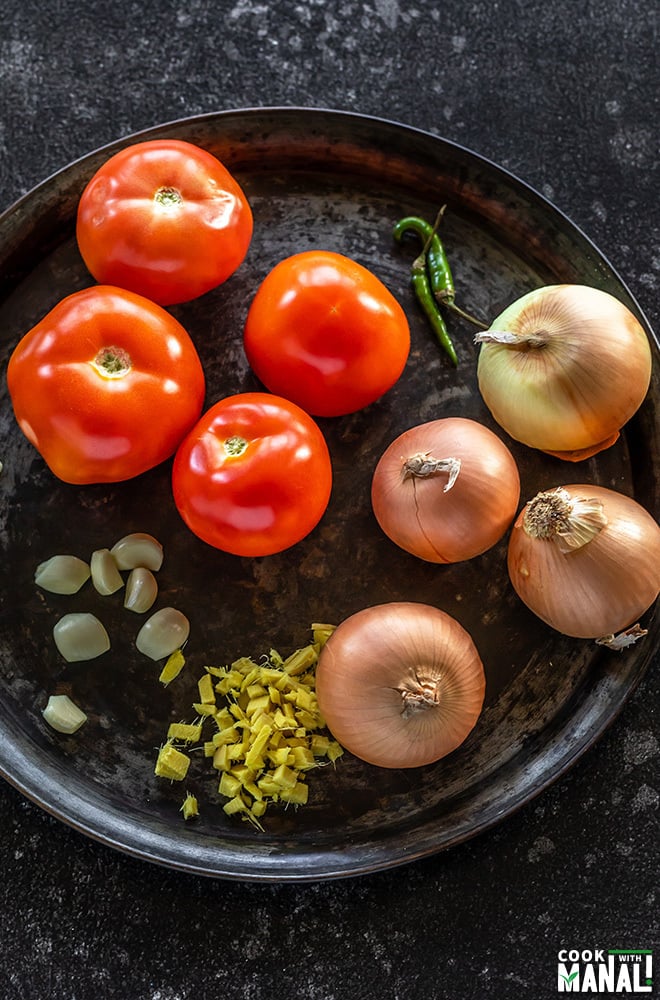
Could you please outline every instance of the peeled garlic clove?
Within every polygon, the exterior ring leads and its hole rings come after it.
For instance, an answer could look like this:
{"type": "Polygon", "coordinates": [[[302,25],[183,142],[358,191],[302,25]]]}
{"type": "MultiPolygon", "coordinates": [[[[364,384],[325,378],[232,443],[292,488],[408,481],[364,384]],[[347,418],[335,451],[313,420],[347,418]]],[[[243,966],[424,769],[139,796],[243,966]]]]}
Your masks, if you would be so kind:
{"type": "Polygon", "coordinates": [[[122,538],[112,547],[111,552],[114,557],[118,567],[122,570],[129,570],[139,567],[143,567],[156,572],[161,568],[163,560],[163,549],[161,544],[151,535],[144,533],[132,533],[122,538]]]}
{"type": "Polygon", "coordinates": [[[188,638],[190,627],[188,619],[179,611],[168,606],[156,612],[143,625],[136,638],[136,645],[139,651],[154,660],[158,660],[168,656],[176,650],[182,647],[188,638]]]}
{"type": "Polygon", "coordinates": [[[114,557],[107,548],[98,550],[92,553],[90,565],[92,582],[98,593],[104,596],[114,593],[122,587],[124,583],[114,557]]]}
{"type": "Polygon", "coordinates": [[[90,566],[78,557],[71,555],[56,555],[39,564],[35,573],[35,581],[36,585],[52,593],[67,595],[76,593],[90,577],[90,566]]]}
{"type": "Polygon", "coordinates": [[[158,592],[158,587],[155,577],[149,569],[142,567],[137,567],[131,571],[127,580],[124,604],[126,609],[139,613],[143,613],[149,610],[155,602],[158,592]]]}
{"type": "Polygon", "coordinates": [[[61,655],[69,662],[76,662],[94,659],[110,649],[110,641],[107,633],[101,622],[92,613],[70,613],[63,616],[54,626],[53,635],[55,643],[61,655]]]}
{"type": "Polygon", "coordinates": [[[75,733],[87,720],[87,715],[66,695],[51,695],[46,706],[42,712],[43,718],[52,728],[59,732],[69,734],[75,733]]]}

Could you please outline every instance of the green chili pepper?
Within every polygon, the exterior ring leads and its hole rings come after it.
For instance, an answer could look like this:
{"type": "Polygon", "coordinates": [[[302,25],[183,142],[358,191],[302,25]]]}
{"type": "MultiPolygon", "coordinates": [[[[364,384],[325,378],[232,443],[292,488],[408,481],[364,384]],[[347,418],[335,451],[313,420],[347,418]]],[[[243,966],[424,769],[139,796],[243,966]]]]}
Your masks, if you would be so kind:
{"type": "Polygon", "coordinates": [[[436,267],[432,273],[428,266],[430,258],[434,263],[443,254],[439,238],[430,225],[420,218],[411,216],[400,220],[395,226],[393,232],[394,238],[399,242],[406,231],[412,230],[421,238],[424,245],[422,251],[413,263],[411,271],[411,282],[417,299],[424,312],[435,335],[455,366],[458,364],[456,352],[450,337],[434,291],[433,281],[439,282],[439,275],[436,267]]]}
{"type": "Polygon", "coordinates": [[[445,350],[454,365],[458,366],[458,358],[453,344],[433,293],[426,267],[426,258],[423,252],[413,262],[411,273],[411,282],[418,301],[424,311],[431,326],[440,344],[445,350]]]}
{"type": "MultiPolygon", "coordinates": [[[[453,278],[447,257],[435,227],[419,217],[409,216],[402,219],[395,225],[393,233],[395,240],[400,241],[405,232],[412,231],[421,239],[426,257],[426,261],[431,289],[434,296],[439,303],[446,304],[454,300],[455,292],[453,278]]],[[[441,213],[436,221],[436,227],[441,217],[441,213]]]]}
{"type": "Polygon", "coordinates": [[[440,209],[433,226],[420,217],[409,216],[402,219],[394,226],[394,238],[399,242],[406,231],[411,231],[417,234],[423,242],[432,293],[440,305],[446,307],[481,329],[488,329],[486,325],[458,306],[455,301],[455,287],[451,268],[443,245],[438,235],[437,230],[446,208],[445,205],[440,209]]]}

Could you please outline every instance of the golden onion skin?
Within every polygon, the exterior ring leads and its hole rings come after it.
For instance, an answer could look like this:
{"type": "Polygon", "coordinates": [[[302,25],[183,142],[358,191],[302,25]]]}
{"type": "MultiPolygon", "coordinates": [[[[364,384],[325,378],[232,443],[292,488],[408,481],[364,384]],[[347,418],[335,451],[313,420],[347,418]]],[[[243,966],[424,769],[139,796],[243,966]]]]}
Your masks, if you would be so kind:
{"type": "Polygon", "coordinates": [[[618,492],[588,484],[577,484],[561,487],[572,497],[588,497],[602,502],[608,524],[591,540],[573,552],[562,553],[552,539],[531,537],[523,526],[528,504],[523,507],[512,528],[508,549],[508,571],[512,585],[523,603],[549,626],[568,636],[595,639],[618,632],[634,623],[656,601],[660,588],[660,528],[651,515],[637,502],[618,492]]]}
{"type": "Polygon", "coordinates": [[[533,341],[515,345],[486,342],[481,343],[477,372],[480,392],[495,421],[515,440],[543,451],[570,453],[613,443],[622,427],[638,409],[647,394],[651,373],[651,351],[647,334],[632,312],[615,297],[601,290],[582,285],[562,284],[535,289],[514,302],[493,321],[487,333],[508,331],[533,341]]]}
{"type": "Polygon", "coordinates": [[[454,618],[436,607],[413,602],[392,602],[363,609],[339,624],[322,649],[316,671],[316,689],[320,712],[334,738],[349,752],[368,763],[385,768],[411,768],[433,763],[460,747],[476,724],[483,705],[486,682],[482,660],[469,634],[454,618]]]}
{"type": "Polygon", "coordinates": [[[381,529],[399,547],[419,558],[432,563],[455,563],[473,558],[488,550],[502,538],[516,514],[520,497],[520,480],[517,465],[510,451],[497,435],[477,421],[460,417],[447,417],[417,425],[402,433],[388,447],[379,459],[372,479],[371,500],[374,514],[381,529]],[[436,459],[453,457],[462,463],[454,485],[445,491],[448,479],[444,473],[423,478],[401,476],[405,461],[415,455],[426,455],[436,459]]]}

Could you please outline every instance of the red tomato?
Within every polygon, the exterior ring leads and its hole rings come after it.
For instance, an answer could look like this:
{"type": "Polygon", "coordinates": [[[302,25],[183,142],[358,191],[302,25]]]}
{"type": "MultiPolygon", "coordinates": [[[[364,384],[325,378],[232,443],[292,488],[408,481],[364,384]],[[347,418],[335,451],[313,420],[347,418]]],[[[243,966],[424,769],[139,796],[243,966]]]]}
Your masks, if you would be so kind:
{"type": "Polygon", "coordinates": [[[225,281],[243,261],[251,239],[253,223],[250,207],[240,186],[219,160],[201,148],[180,140],[164,139],[134,144],[113,155],[89,181],[78,204],[77,242],[86,266],[97,281],[130,289],[163,305],[187,301],[199,296],[225,281]]]}
{"type": "Polygon", "coordinates": [[[321,431],[307,414],[290,401],[264,393],[245,393],[224,398],[209,409],[181,444],[175,457],[172,480],[175,503],[185,523],[202,540],[219,549],[240,556],[265,556],[281,551],[297,543],[317,525],[327,506],[331,492],[332,474],[329,452],[321,431]]]}
{"type": "Polygon", "coordinates": [[[20,340],[9,361],[7,379],[16,418],[24,434],[40,452],[54,474],[67,483],[80,484],[121,481],[136,476],[169,457],[200,415],[205,395],[204,374],[195,348],[185,329],[161,307],[134,293],[108,286],[96,286],[72,294],[58,304],[20,340]]]}
{"type": "Polygon", "coordinates": [[[401,306],[375,275],[357,263],[337,253],[316,250],[301,253],[283,260],[265,278],[249,309],[244,332],[244,345],[248,360],[256,375],[269,390],[295,402],[309,413],[319,416],[337,416],[355,411],[375,401],[397,381],[405,366],[410,348],[409,326],[401,306]]]}

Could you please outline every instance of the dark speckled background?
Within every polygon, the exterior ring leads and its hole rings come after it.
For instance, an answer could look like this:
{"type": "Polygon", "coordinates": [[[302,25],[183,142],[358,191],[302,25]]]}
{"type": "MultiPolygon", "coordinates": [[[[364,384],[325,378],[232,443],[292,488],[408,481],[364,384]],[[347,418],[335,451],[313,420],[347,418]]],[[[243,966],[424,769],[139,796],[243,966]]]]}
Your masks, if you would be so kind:
{"type": "MultiPolygon", "coordinates": [[[[500,826],[450,851],[390,872],[341,882],[282,887],[203,880],[147,865],[89,841],[39,810],[4,783],[0,786],[0,998],[71,1000],[204,1000],[217,997],[274,1000],[287,996],[312,1000],[467,1000],[552,997],[556,994],[558,948],[654,948],[658,951],[658,671],[656,662],[613,726],[571,772],[500,826]]],[[[4,208],[42,179],[92,149],[144,127],[202,112],[261,105],[301,105],[336,108],[397,119],[461,143],[512,170],[567,213],[617,266],[656,331],[660,326],[659,286],[660,254],[659,212],[657,10],[639,0],[474,3],[389,0],[292,3],[224,2],[75,4],[68,0],[0,2],[0,208],[4,208]]]]}

